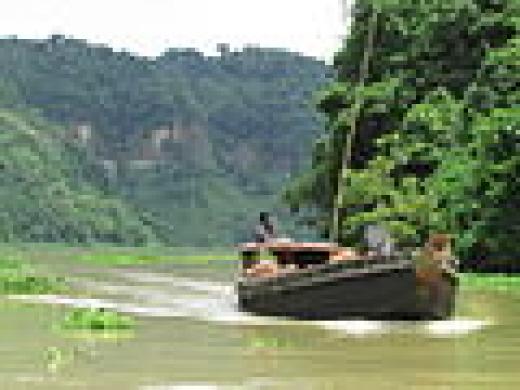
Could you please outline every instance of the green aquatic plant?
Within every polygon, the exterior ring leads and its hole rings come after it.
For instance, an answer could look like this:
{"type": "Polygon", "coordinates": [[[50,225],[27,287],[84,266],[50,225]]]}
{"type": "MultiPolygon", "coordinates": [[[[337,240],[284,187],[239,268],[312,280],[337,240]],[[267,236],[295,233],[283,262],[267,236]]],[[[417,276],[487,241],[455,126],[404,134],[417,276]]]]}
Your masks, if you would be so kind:
{"type": "Polygon", "coordinates": [[[44,358],[43,356],[45,366],[48,372],[52,373],[56,373],[61,366],[70,361],[70,357],[66,355],[64,350],[54,346],[52,346],[47,348],[44,352],[44,358]]]}
{"type": "Polygon", "coordinates": [[[79,361],[93,361],[98,357],[98,353],[95,340],[88,338],[79,343],[75,343],[72,347],[64,347],[50,346],[45,349],[43,355],[43,363],[48,372],[55,373],[79,361]]]}
{"type": "Polygon", "coordinates": [[[62,292],[67,290],[67,285],[64,278],[51,276],[38,275],[34,269],[28,265],[15,259],[9,258],[0,259],[0,294],[45,294],[62,292]]]}
{"type": "Polygon", "coordinates": [[[121,253],[99,252],[94,252],[82,254],[74,257],[76,260],[84,262],[105,265],[123,265],[144,264],[164,262],[200,263],[206,263],[213,260],[224,260],[233,261],[238,259],[237,255],[230,250],[224,251],[213,251],[195,250],[192,252],[182,251],[178,254],[170,254],[166,255],[162,254],[121,253]]]}
{"type": "Polygon", "coordinates": [[[103,308],[81,308],[74,310],[66,316],[61,325],[63,329],[70,330],[124,330],[133,329],[135,326],[135,322],[132,317],[115,312],[108,311],[103,308]]]}
{"type": "Polygon", "coordinates": [[[105,265],[122,265],[139,264],[143,264],[155,261],[160,261],[160,258],[153,259],[149,256],[143,256],[127,254],[111,253],[97,253],[89,253],[76,256],[76,260],[84,262],[105,265]]]}
{"type": "Polygon", "coordinates": [[[469,273],[460,275],[460,281],[462,289],[493,291],[516,291],[520,292],[520,276],[514,276],[506,274],[483,274],[469,273]]]}

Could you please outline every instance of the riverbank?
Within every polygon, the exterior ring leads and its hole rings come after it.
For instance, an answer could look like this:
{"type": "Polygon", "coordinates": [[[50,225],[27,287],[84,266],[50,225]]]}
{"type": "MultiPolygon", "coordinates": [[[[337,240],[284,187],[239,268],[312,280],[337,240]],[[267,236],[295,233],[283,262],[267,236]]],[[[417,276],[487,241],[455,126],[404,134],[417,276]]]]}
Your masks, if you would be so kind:
{"type": "Polygon", "coordinates": [[[520,275],[491,273],[464,273],[459,276],[461,289],[489,291],[499,291],[509,292],[511,291],[520,292],[520,275]]]}
{"type": "Polygon", "coordinates": [[[142,247],[126,247],[110,245],[80,246],[68,246],[60,244],[45,244],[0,245],[0,254],[23,258],[29,261],[44,257],[50,259],[54,258],[62,260],[103,265],[133,265],[168,262],[206,263],[213,260],[234,261],[238,259],[237,251],[233,248],[162,247],[158,246],[142,247]]]}
{"type": "MultiPolygon", "coordinates": [[[[36,261],[40,258],[53,259],[81,263],[112,266],[139,265],[162,263],[188,263],[203,264],[215,261],[238,261],[239,257],[236,248],[230,247],[213,248],[193,247],[166,247],[160,246],[138,247],[128,247],[98,244],[91,246],[72,246],[60,244],[44,243],[24,243],[15,245],[5,244],[0,244],[0,256],[22,259],[29,262],[36,261]]],[[[463,285],[479,288],[499,286],[519,286],[520,273],[506,272],[499,272],[473,271],[463,269],[461,280],[463,285]],[[499,280],[506,280],[505,284],[498,283],[499,280]]]]}
{"type": "Polygon", "coordinates": [[[43,275],[25,262],[23,256],[4,255],[0,257],[0,294],[44,294],[61,293],[66,292],[68,288],[64,279],[48,275],[43,275]]]}

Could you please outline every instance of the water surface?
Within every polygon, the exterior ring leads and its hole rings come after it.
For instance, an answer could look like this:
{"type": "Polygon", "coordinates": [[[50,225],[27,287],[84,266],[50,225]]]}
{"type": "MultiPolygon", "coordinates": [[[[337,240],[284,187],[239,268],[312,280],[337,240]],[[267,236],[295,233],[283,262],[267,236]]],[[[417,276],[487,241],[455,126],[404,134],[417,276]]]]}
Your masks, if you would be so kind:
{"type": "Polygon", "coordinates": [[[0,347],[1,351],[0,382],[1,389],[248,389],[395,389],[399,388],[444,389],[520,389],[519,359],[520,343],[520,294],[511,292],[461,292],[455,317],[447,321],[410,323],[373,321],[315,321],[303,322],[252,316],[237,311],[233,283],[235,264],[229,261],[215,261],[199,264],[163,264],[113,267],[76,264],[55,259],[40,259],[55,272],[67,276],[81,293],[81,297],[65,296],[11,296],[0,301],[0,347]],[[104,307],[135,315],[138,325],[134,331],[115,334],[62,333],[54,326],[71,306],[84,307],[104,307]]]}

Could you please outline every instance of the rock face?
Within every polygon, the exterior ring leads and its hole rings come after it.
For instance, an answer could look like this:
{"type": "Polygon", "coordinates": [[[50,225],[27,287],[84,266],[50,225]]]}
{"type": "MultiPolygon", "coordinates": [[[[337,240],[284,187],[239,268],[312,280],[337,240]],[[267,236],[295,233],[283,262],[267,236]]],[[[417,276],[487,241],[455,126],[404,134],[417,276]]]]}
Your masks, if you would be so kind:
{"type": "Polygon", "coordinates": [[[92,127],[90,123],[82,123],[80,124],[75,125],[77,126],[73,126],[71,133],[72,139],[73,139],[80,143],[81,145],[86,146],[92,138],[92,127]]]}
{"type": "Polygon", "coordinates": [[[154,160],[161,159],[163,156],[168,142],[183,142],[187,137],[188,130],[180,128],[177,124],[172,125],[150,130],[144,130],[141,142],[138,146],[138,150],[133,152],[137,154],[137,159],[144,160],[154,160]]]}
{"type": "MultiPolygon", "coordinates": [[[[107,172],[111,176],[117,176],[117,164],[123,164],[136,169],[153,169],[156,165],[181,160],[185,162],[196,159],[202,164],[206,160],[212,159],[211,152],[211,147],[207,132],[201,125],[191,124],[182,124],[173,121],[172,124],[152,129],[145,129],[141,131],[142,136],[137,141],[129,142],[124,142],[116,161],[114,154],[103,150],[102,146],[105,142],[96,136],[91,124],[83,123],[71,127],[67,137],[69,139],[86,149],[107,172]]],[[[242,149],[246,148],[245,144],[242,149]]]]}

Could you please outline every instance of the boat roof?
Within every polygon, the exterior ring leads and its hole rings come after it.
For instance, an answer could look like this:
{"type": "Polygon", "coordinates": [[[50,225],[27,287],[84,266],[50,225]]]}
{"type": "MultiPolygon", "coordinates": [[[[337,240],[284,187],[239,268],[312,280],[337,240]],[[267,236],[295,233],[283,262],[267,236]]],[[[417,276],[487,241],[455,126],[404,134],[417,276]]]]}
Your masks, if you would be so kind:
{"type": "Polygon", "coordinates": [[[251,242],[238,245],[238,249],[241,251],[249,251],[272,250],[295,252],[307,252],[311,251],[322,252],[335,252],[341,250],[341,247],[335,244],[320,242],[272,242],[262,243],[251,242]]]}

